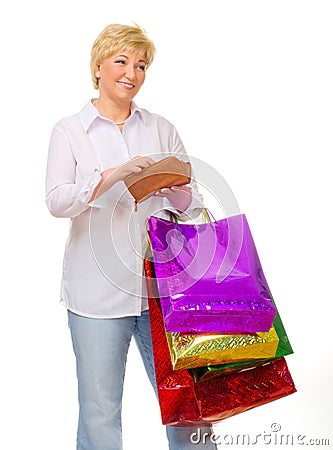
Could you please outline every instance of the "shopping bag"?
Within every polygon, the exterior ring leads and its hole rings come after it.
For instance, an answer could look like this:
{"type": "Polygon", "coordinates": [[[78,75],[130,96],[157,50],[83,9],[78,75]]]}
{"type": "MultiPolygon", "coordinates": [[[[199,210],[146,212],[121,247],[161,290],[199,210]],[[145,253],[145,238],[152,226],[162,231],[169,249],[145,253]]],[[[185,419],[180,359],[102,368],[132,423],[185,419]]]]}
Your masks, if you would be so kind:
{"type": "Polygon", "coordinates": [[[269,361],[260,366],[243,372],[216,377],[203,381],[195,382],[189,371],[185,369],[173,370],[169,354],[162,313],[154,288],[154,275],[153,266],[147,258],[144,263],[146,276],[154,357],[154,361],[162,423],[166,425],[187,426],[201,426],[217,422],[231,416],[291,394],[296,390],[284,357],[269,361]]]}
{"type": "Polygon", "coordinates": [[[272,325],[276,313],[276,309],[267,284],[245,215],[238,215],[204,224],[181,224],[153,216],[148,219],[148,229],[152,250],[152,258],[154,263],[157,283],[166,330],[170,332],[190,332],[245,333],[268,332],[272,325]]]}
{"type": "MultiPolygon", "coordinates": [[[[234,373],[238,372],[261,365],[272,358],[266,358],[262,359],[257,359],[238,361],[232,361],[222,364],[210,365],[189,369],[192,376],[195,381],[202,381],[210,378],[229,373],[234,373]]],[[[278,337],[278,345],[274,356],[272,357],[276,358],[289,355],[293,353],[293,350],[279,313],[278,308],[276,314],[273,325],[278,337]]]]}
{"type": "Polygon", "coordinates": [[[274,357],[279,343],[279,339],[273,325],[269,332],[237,334],[196,333],[192,334],[175,332],[167,332],[166,335],[172,364],[174,369],[187,368],[195,368],[204,366],[244,361],[274,357]]]}

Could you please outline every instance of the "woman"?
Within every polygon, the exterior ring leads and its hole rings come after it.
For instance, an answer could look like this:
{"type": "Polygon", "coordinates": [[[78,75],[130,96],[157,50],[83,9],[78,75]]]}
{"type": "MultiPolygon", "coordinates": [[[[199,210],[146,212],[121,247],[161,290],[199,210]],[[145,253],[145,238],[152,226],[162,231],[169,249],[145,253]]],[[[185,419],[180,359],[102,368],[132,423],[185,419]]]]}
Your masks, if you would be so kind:
{"type": "MultiPolygon", "coordinates": [[[[138,107],[133,101],[145,80],[146,70],[153,61],[155,48],[142,29],[136,26],[114,24],[106,27],[93,44],[91,56],[91,72],[94,85],[100,96],[89,101],[80,113],[62,120],[54,127],[50,141],[46,188],[46,199],[49,210],[56,217],[71,218],[71,228],[64,259],[61,301],[67,309],[74,351],[76,357],[80,407],[77,440],[77,450],[116,450],[122,448],[121,425],[121,405],[126,359],[131,337],[134,336],[150,380],[156,393],[148,308],[141,260],[146,248],[145,236],[146,222],[148,215],[171,211],[184,218],[200,206],[195,194],[195,186],[162,189],[139,206],[137,213],[133,209],[133,199],[125,189],[123,181],[127,175],[138,172],[160,158],[172,154],[186,159],[186,154],[175,127],[165,119],[138,107]]],[[[201,448],[191,443],[190,436],[197,428],[166,427],[170,450],[201,448]]],[[[217,447],[207,442],[202,448],[208,449],[217,447]]]]}

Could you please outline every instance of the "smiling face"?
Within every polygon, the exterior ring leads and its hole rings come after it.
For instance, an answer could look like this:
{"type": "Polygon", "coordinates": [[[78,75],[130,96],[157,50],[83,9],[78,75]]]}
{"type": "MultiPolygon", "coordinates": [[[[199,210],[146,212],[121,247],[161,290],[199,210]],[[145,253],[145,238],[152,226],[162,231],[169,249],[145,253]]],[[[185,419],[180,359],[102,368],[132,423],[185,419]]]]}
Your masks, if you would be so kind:
{"type": "Polygon", "coordinates": [[[105,97],[117,104],[124,103],[130,103],[140,89],[145,80],[146,63],[142,55],[128,51],[122,50],[107,58],[100,64],[99,69],[96,73],[96,76],[99,80],[99,89],[101,98],[105,97]]]}

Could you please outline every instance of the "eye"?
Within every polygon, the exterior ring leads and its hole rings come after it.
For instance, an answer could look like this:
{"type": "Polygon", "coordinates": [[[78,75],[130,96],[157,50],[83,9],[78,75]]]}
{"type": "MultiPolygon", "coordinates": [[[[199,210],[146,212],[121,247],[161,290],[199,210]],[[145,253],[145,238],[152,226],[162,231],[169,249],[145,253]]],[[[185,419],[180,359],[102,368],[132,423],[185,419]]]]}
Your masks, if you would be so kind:
{"type": "Polygon", "coordinates": [[[146,70],[146,66],[144,65],[138,65],[137,68],[141,71],[145,71],[146,70]]]}
{"type": "Polygon", "coordinates": [[[125,60],[115,60],[115,63],[118,64],[125,64],[126,63],[125,60]]]}

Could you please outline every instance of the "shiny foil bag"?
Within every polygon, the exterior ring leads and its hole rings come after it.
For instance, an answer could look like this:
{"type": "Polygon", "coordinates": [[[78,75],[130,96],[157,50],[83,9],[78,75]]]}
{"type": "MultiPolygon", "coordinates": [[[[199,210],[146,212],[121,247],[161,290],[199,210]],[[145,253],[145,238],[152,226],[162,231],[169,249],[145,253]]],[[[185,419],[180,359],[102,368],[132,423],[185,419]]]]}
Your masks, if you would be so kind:
{"type": "Polygon", "coordinates": [[[269,332],[275,316],[276,310],[258,256],[245,215],[239,215],[206,224],[185,225],[152,216],[148,219],[148,228],[157,283],[166,330],[170,332],[201,332],[235,334],[263,332],[269,332]]]}
{"type": "MultiPolygon", "coordinates": [[[[235,362],[233,361],[222,364],[202,366],[190,370],[191,375],[195,381],[202,381],[207,379],[225,374],[238,372],[261,365],[272,358],[260,359],[235,362]]],[[[275,355],[272,357],[276,358],[289,355],[293,353],[293,350],[279,314],[278,309],[273,324],[274,328],[276,331],[279,340],[275,355]]]]}
{"type": "Polygon", "coordinates": [[[188,426],[201,426],[214,423],[252,408],[291,394],[296,391],[294,384],[284,358],[273,359],[263,365],[243,372],[216,377],[196,383],[187,369],[174,370],[170,359],[167,340],[164,327],[163,318],[159,302],[155,297],[153,278],[153,264],[146,258],[145,267],[149,300],[150,320],[153,345],[156,380],[162,421],[165,425],[188,426]]]}
{"type": "Polygon", "coordinates": [[[209,365],[219,364],[264,358],[270,358],[275,356],[279,341],[278,336],[273,325],[269,332],[265,332],[241,334],[235,335],[204,333],[189,334],[183,333],[166,333],[172,364],[174,369],[187,368],[195,368],[209,365]]]}

